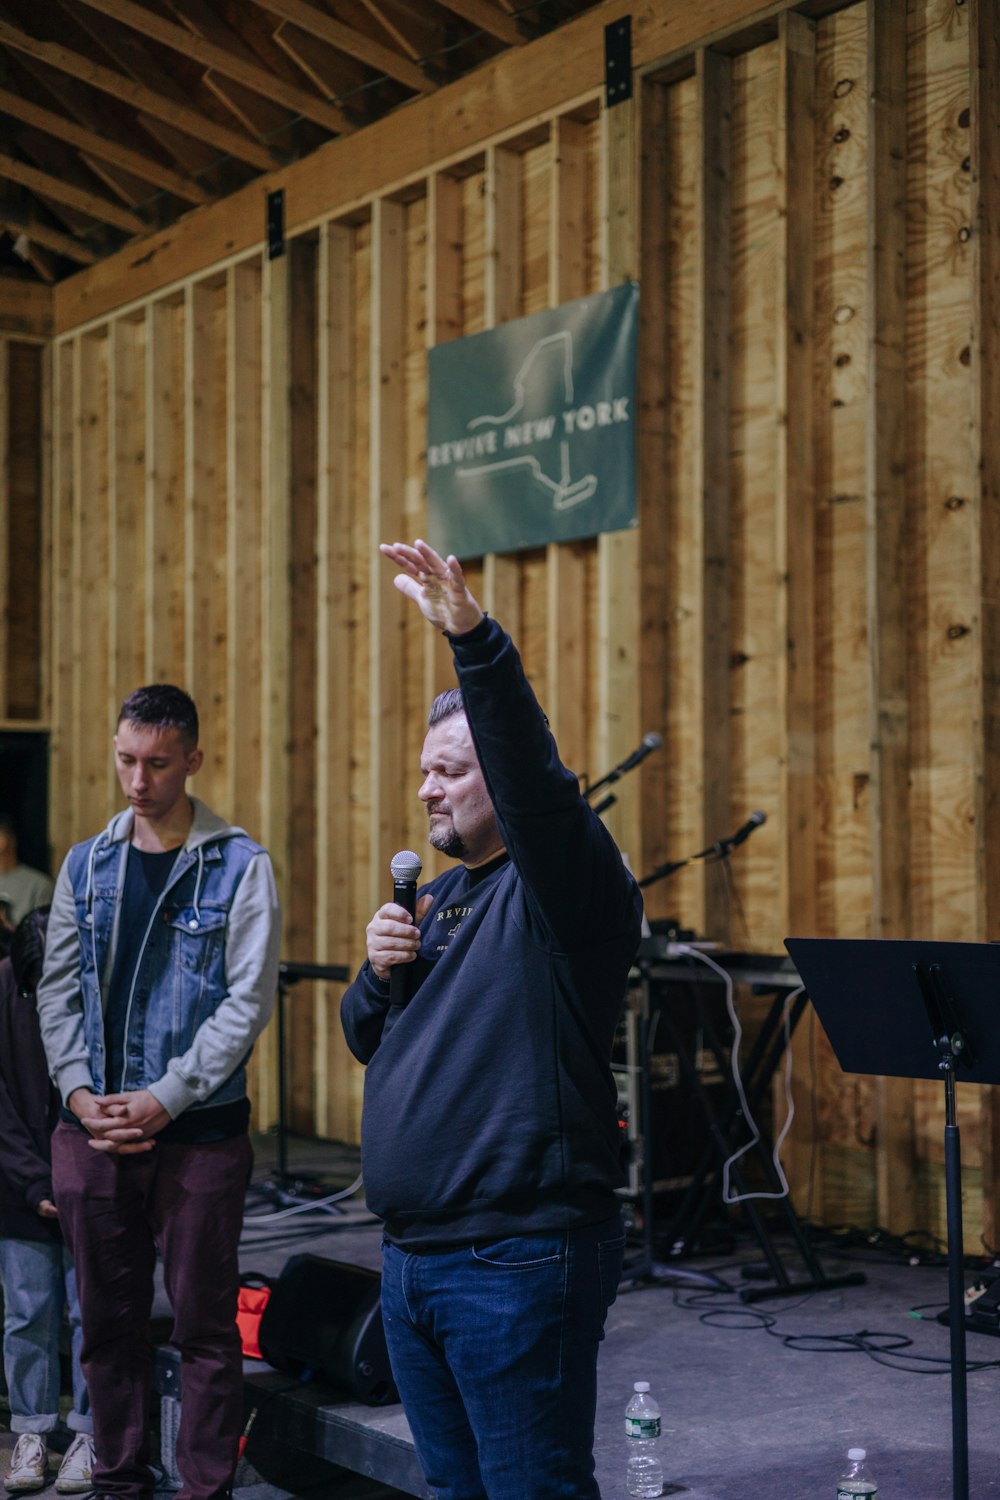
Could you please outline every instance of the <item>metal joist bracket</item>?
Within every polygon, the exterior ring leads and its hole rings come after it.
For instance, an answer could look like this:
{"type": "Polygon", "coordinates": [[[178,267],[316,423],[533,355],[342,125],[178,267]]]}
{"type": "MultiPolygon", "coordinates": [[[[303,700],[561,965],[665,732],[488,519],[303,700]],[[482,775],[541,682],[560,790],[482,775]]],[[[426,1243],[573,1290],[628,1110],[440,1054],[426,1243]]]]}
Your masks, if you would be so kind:
{"type": "Polygon", "coordinates": [[[604,30],[605,46],[605,75],[606,105],[608,108],[632,98],[632,82],[631,17],[627,15],[605,26],[604,30]]]}

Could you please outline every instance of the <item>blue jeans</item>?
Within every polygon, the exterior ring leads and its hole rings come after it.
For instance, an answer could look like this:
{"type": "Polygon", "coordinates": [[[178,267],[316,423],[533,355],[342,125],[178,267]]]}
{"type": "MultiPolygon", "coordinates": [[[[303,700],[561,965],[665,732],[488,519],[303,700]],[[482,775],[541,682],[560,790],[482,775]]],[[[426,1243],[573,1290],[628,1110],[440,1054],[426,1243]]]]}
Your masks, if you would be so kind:
{"type": "Polygon", "coordinates": [[[428,1486],[442,1500],[599,1500],[593,1457],[597,1356],[608,1308],[614,1300],[622,1268],[625,1236],[619,1215],[600,1225],[431,1252],[407,1252],[383,1242],[382,1311],[390,1360],[428,1486]]]}
{"type": "Polygon", "coordinates": [[[16,1433],[48,1433],[58,1426],[60,1389],[60,1339],[65,1307],[70,1325],[73,1408],[67,1418],[67,1426],[76,1433],[93,1431],[87,1390],[80,1367],[81,1329],[73,1262],[64,1244],[55,1240],[37,1241],[0,1238],[0,1280],[3,1286],[4,1308],[3,1358],[11,1412],[11,1430],[16,1433]]]}

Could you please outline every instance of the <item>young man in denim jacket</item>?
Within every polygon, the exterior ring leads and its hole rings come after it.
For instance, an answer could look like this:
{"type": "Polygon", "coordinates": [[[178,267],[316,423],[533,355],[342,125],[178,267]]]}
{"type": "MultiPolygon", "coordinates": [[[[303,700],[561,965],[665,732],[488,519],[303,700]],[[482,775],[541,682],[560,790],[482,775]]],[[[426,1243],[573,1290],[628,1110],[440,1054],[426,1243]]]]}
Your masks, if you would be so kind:
{"type": "Polygon", "coordinates": [[[114,745],[116,772],[129,805],[97,837],[71,848],[59,875],[52,905],[44,973],[38,992],[39,1017],[50,1070],[65,1107],[53,1137],[53,1186],[60,1219],[76,1263],[84,1336],[83,1365],[92,1401],[96,1456],[93,1485],[99,1494],[138,1497],[152,1494],[147,1416],[150,1382],[148,1326],[157,1248],[174,1314],[173,1342],[182,1354],[183,1402],[176,1454],[183,1500],[213,1500],[230,1492],[242,1419],[241,1353],[235,1319],[238,1283],[237,1251],[245,1189],[252,1163],[245,1067],[252,1045],[271,1014],[277,979],[279,912],[270,860],[261,847],[186,794],[186,781],[202,764],[196,707],[186,693],[169,685],[137,689],[122,705],[114,745]]]}

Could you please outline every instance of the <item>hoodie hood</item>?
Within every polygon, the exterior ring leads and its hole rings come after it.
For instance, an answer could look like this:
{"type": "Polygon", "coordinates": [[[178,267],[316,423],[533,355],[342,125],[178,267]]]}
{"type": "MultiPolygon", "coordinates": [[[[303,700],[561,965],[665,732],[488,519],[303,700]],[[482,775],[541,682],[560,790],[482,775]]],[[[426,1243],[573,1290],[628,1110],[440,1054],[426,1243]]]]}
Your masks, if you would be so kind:
{"type": "MultiPolygon", "coordinates": [[[[229,824],[216,814],[197,798],[192,796],[190,800],[194,811],[192,824],[184,844],[183,849],[193,851],[206,844],[237,836],[249,837],[241,826],[229,824]]],[[[118,843],[130,840],[134,828],[135,816],[132,808],[126,808],[112,817],[99,841],[106,843],[118,843]]]]}
{"type": "MultiPolygon", "coordinates": [[[[190,797],[194,814],[191,827],[181,850],[181,857],[174,868],[174,875],[180,874],[185,866],[183,855],[196,859],[198,869],[193,899],[195,919],[200,919],[199,898],[203,883],[206,851],[210,860],[220,858],[219,854],[211,852],[212,847],[234,837],[249,837],[241,827],[229,824],[196,798],[190,797]]],[[[135,818],[132,808],[127,808],[115,815],[102,833],[92,843],[88,860],[86,883],[86,903],[88,913],[92,912],[94,868],[100,849],[116,844],[124,845],[131,839],[135,818]]]]}

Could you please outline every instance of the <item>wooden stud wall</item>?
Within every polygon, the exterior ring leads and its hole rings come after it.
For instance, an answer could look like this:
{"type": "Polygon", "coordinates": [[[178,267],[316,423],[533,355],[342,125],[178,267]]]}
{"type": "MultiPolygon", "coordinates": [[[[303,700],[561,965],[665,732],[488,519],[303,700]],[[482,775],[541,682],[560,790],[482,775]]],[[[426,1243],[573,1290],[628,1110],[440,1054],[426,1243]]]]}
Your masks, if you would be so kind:
{"type": "Polygon", "coordinates": [[[0,725],[25,728],[44,721],[47,698],[47,604],[48,570],[42,566],[47,542],[48,511],[46,506],[48,450],[49,364],[47,340],[0,333],[0,591],[0,725]]]}
{"type": "MultiPolygon", "coordinates": [[[[727,865],[692,866],[648,888],[648,912],[735,947],[779,953],[786,934],[996,939],[1000,729],[996,705],[1000,348],[1000,135],[997,0],[862,0],[826,15],[717,0],[710,35],[685,34],[668,58],[650,51],[671,3],[640,6],[634,30],[643,73],[632,100],[606,110],[597,87],[545,107],[549,46],[522,48],[522,114],[484,82],[478,136],[452,135],[420,165],[410,159],[424,102],[397,117],[401,173],[386,187],[331,202],[333,176],[297,177],[301,228],[274,262],[253,244],[108,312],[108,269],[80,273],[76,327],[63,323],[52,348],[50,652],[42,658],[53,732],[53,838],[58,850],[97,827],[115,804],[108,749],[116,703],[137,680],[176,676],[197,692],[206,726],[200,793],[270,846],[283,889],[286,957],[356,966],[396,848],[426,850],[426,871],[437,871],[416,793],[424,709],[452,676],[445,643],[413,626],[375,549],[380,538],[419,535],[425,526],[423,462],[427,347],[636,277],[641,285],[638,530],[469,564],[471,584],[517,639],[570,765],[594,779],[655,730],[665,746],[619,786],[607,820],[639,873],[704,847],[762,808],[768,821],[727,865]]],[[[794,1042],[795,1120],[785,1155],[799,1211],[819,1220],[942,1230],[941,1100],[935,1087],[842,1076],[818,1023],[807,1019],[794,1042]]],[[[337,985],[309,985],[289,997],[291,1124],[356,1140],[363,1079],[340,1040],[337,985]]],[[[990,1090],[960,1090],[970,1243],[999,1239],[1000,1108],[990,1090]]],[[[257,1120],[275,1118],[274,1040],[255,1055],[257,1120]]]]}

